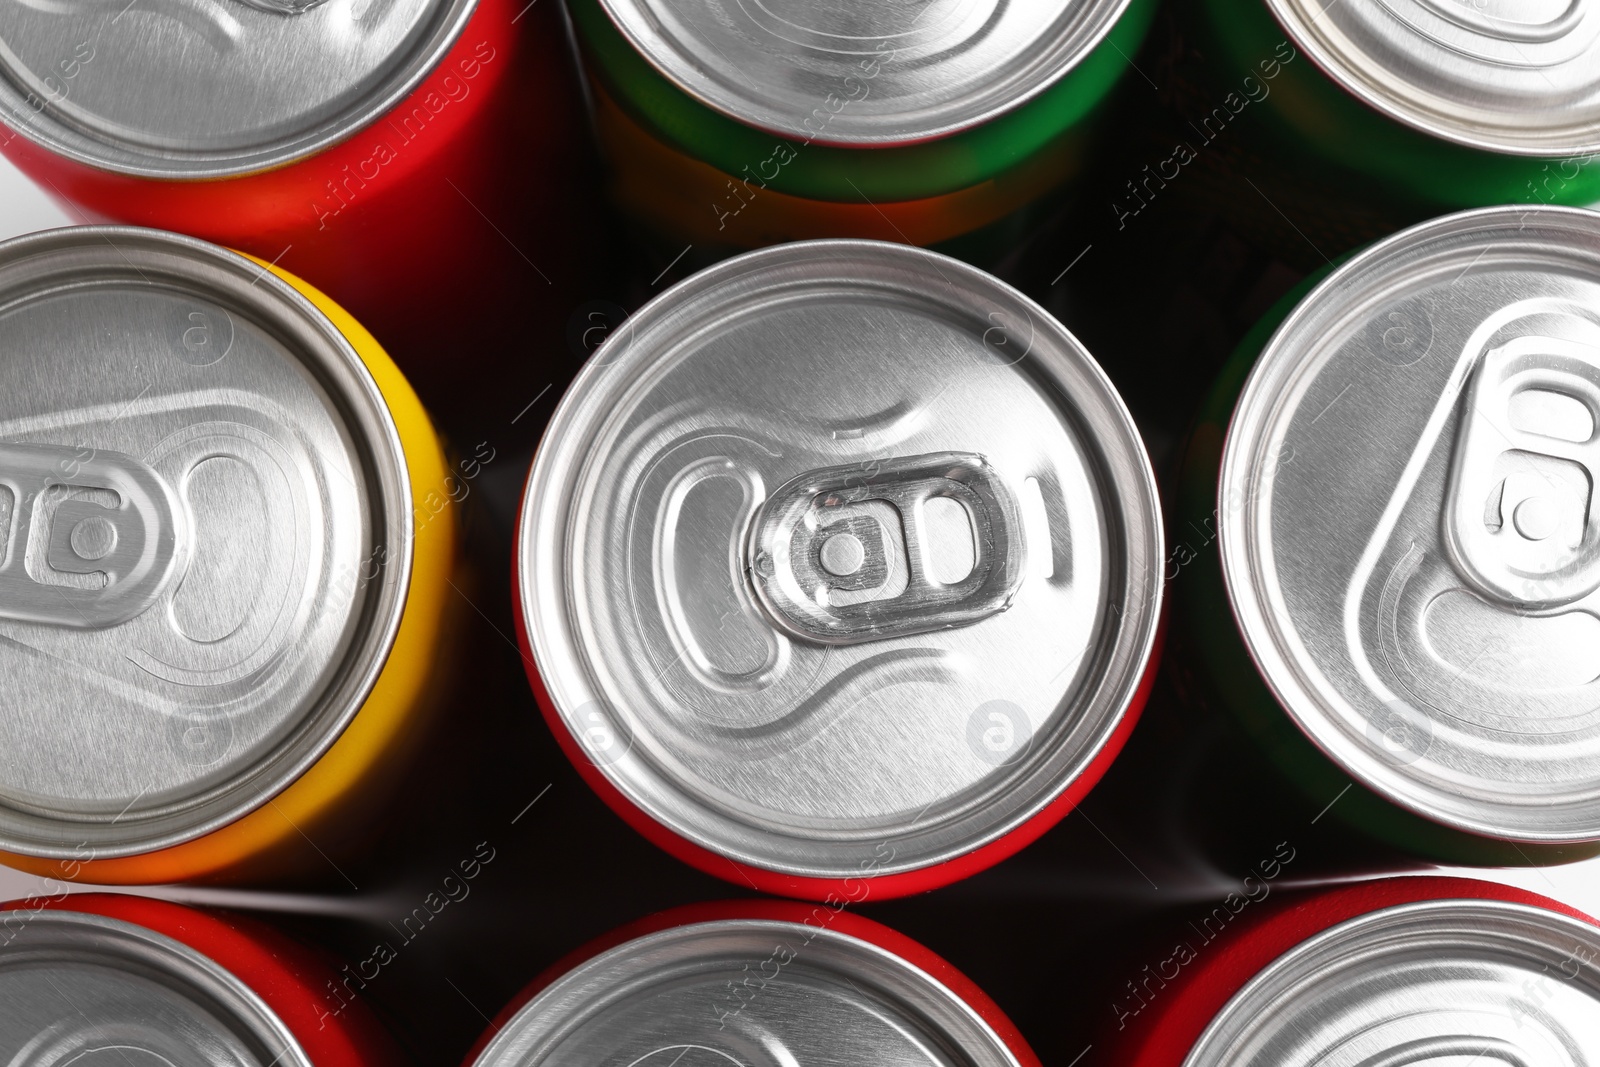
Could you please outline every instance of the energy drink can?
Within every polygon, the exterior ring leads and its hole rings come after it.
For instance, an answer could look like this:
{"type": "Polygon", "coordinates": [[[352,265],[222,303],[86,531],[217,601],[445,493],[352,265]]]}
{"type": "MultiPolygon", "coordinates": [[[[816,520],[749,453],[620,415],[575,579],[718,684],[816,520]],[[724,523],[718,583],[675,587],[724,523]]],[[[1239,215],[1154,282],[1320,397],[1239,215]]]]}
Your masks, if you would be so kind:
{"type": "Polygon", "coordinates": [[[177,231],[245,251],[293,272],[337,298],[407,364],[486,359],[497,339],[495,309],[566,300],[561,289],[585,248],[576,231],[584,175],[580,112],[557,13],[508,0],[227,0],[123,4],[68,0],[64,3],[8,5],[0,16],[0,149],[47,192],[75,206],[91,221],[120,222],[177,231]]]}
{"type": "Polygon", "coordinates": [[[1600,930],[1591,918],[1547,898],[1498,884],[1458,878],[1415,877],[1355,883],[1284,897],[1228,921],[1220,934],[1208,941],[1192,928],[1126,999],[1111,1046],[1113,1062],[1158,1067],[1233,1065],[1307,1067],[1312,1064],[1394,1062],[1588,1062],[1600,1053],[1600,1029],[1593,1024],[1600,1007],[1600,930]]]}
{"type": "Polygon", "coordinates": [[[1149,0],[1059,0],[1031,9],[959,2],[911,7],[883,2],[785,12],[731,2],[693,8],[660,0],[572,0],[570,11],[590,79],[601,146],[614,171],[613,190],[622,209],[661,232],[706,248],[741,249],[792,239],[853,236],[937,245],[988,227],[1080,172],[1092,150],[1091,123],[1147,31],[1156,6],[1149,0]]]}
{"type": "Polygon", "coordinates": [[[632,924],[580,950],[542,976],[502,1013],[466,1060],[466,1067],[524,1067],[567,1060],[648,1065],[771,1062],[841,1062],[961,1065],[968,1067],[1038,1067],[1039,1060],[1003,1013],[978,987],[925,947],[881,924],[830,908],[775,901],[745,901],[684,907],[632,924]]]}
{"type": "Polygon", "coordinates": [[[1435,219],[1366,250],[1282,303],[1241,346],[1204,409],[1189,448],[1170,579],[1195,564],[1179,595],[1190,666],[1205,692],[1237,714],[1289,778],[1348,823],[1417,855],[1460,863],[1533,864],[1579,858],[1600,843],[1600,808],[1592,786],[1600,772],[1600,528],[1594,508],[1600,399],[1600,217],[1581,208],[1489,208],[1435,219]]]}
{"type": "Polygon", "coordinates": [[[0,904],[0,1053],[12,1064],[144,1065],[258,1067],[395,1067],[406,1062],[395,1042],[365,1004],[347,992],[332,1012],[323,1005],[338,976],[321,955],[263,924],[148,898],[100,894],[64,895],[0,904]]]}
{"type": "Polygon", "coordinates": [[[751,252],[690,278],[650,303],[610,336],[563,399],[534,460],[521,514],[515,570],[519,627],[531,679],[552,728],[579,770],[623,818],[665,849],[709,873],[781,894],[860,901],[926,890],[983,869],[1030,843],[1085,795],[1120,749],[1148,693],[1161,613],[1161,524],[1152,471],[1127,410],[1088,352],[1040,307],[985,273],[936,253],[891,243],[826,240],[751,252]]]}
{"type": "Polygon", "coordinates": [[[92,884],[273,877],[306,861],[325,872],[336,841],[393,776],[422,725],[439,659],[455,540],[451,510],[435,507],[448,477],[439,442],[408,383],[361,326],[316,290],[270,266],[187,237],[133,228],[85,227],[41,232],[0,245],[0,545],[0,668],[7,680],[0,711],[0,860],[35,873],[92,884]]]}

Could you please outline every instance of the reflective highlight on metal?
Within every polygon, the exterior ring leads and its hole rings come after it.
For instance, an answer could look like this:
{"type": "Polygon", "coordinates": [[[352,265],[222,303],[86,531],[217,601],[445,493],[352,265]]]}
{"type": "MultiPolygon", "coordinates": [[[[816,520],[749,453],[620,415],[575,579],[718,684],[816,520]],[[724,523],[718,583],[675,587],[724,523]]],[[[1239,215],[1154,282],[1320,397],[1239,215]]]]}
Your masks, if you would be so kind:
{"type": "Polygon", "coordinates": [[[1306,940],[1276,959],[1235,995],[1211,1023],[1184,1062],[1189,1067],[1375,1067],[1379,1065],[1492,1063],[1518,1067],[1576,1067],[1600,1063],[1600,931],[1590,924],[1543,908],[1505,901],[1444,899],[1387,907],[1347,921],[1306,940]]]}
{"type": "Polygon", "coordinates": [[[476,7],[476,0],[148,0],[135,4],[96,0],[24,0],[0,7],[0,120],[51,150],[81,163],[128,175],[189,179],[235,175],[281,166],[337,143],[381,116],[423,81],[455,41],[476,7]]]}
{"type": "Polygon", "coordinates": [[[687,280],[642,309],[599,350],[561,403],[535,460],[521,516],[517,578],[522,628],[547,717],[592,785],[645,834],[714,874],[743,876],[777,891],[820,896],[839,880],[874,876],[874,897],[917,889],[882,876],[951,881],[1017,850],[1070,809],[1114,757],[1142,702],[1160,611],[1161,531],[1152,472],[1126,409],[1088,353],[1044,311],[990,276],[935,253],[873,241],[797,243],[739,257],[687,280]]]}
{"type": "Polygon", "coordinates": [[[61,910],[0,911],[0,927],[8,936],[0,947],[0,1058],[13,1067],[46,1067],[63,1064],[98,1067],[309,1067],[312,1061],[286,1025],[248,985],[190,946],[133,923],[94,914],[61,910]]]}
{"type": "Polygon", "coordinates": [[[1428,134],[1470,147],[1506,154],[1553,158],[1600,153],[1600,6],[1590,0],[1550,0],[1530,3],[1505,0],[1364,0],[1326,4],[1310,0],[1266,0],[1271,11],[1299,46],[1344,89],[1387,116],[1428,134]]]}
{"type": "Polygon", "coordinates": [[[1109,32],[1130,0],[1048,0],[1018,5],[989,0],[945,0],[909,5],[894,2],[757,4],[727,1],[684,3],[679,0],[601,0],[607,14],[633,46],[672,83],[708,107],[738,121],[796,140],[836,145],[875,146],[910,143],[946,136],[981,124],[1030,100],[1062,76],[1109,32]],[[812,116],[821,107],[826,117],[819,131],[812,116]]]}
{"type": "MultiPolygon", "coordinates": [[[[382,387],[349,338],[298,289],[245,257],[190,239],[140,229],[86,228],[47,231],[0,245],[0,515],[0,668],[7,679],[0,715],[0,849],[75,867],[192,842],[279,798],[278,821],[311,817],[286,790],[341,740],[379,728],[347,729],[378,686],[410,600],[414,540],[408,455],[382,387]]],[[[210,857],[190,856],[196,870],[231,857],[220,844],[210,857]]],[[[341,773],[324,768],[319,789],[339,793],[341,773]]],[[[443,580],[431,558],[424,567],[423,591],[443,580]]],[[[418,459],[429,472],[427,443],[438,449],[424,423],[418,459]]],[[[410,697],[395,693],[395,717],[405,720],[410,697]]],[[[184,877],[185,871],[162,868],[144,877],[184,877]]]]}
{"type": "Polygon", "coordinates": [[[692,923],[641,936],[593,957],[554,980],[507,1021],[473,1062],[476,1067],[522,1067],[574,1063],[764,1067],[800,1063],[846,1062],[949,1067],[1024,1067],[1037,1061],[1017,1055],[974,1007],[922,968],[895,953],[861,938],[792,921],[750,918],[692,923]],[[729,997],[730,985],[749,973],[770,973],[777,970],[748,1001],[729,997]]]}
{"type": "Polygon", "coordinates": [[[1538,845],[1600,840],[1600,573],[1600,516],[1593,498],[1600,392],[1600,216],[1572,208],[1505,208],[1450,215],[1407,231],[1350,260],[1303,300],[1265,348],[1238,404],[1223,458],[1218,528],[1228,591],[1250,653],[1294,723],[1342,768],[1385,798],[1438,823],[1499,840],[1538,845]]]}

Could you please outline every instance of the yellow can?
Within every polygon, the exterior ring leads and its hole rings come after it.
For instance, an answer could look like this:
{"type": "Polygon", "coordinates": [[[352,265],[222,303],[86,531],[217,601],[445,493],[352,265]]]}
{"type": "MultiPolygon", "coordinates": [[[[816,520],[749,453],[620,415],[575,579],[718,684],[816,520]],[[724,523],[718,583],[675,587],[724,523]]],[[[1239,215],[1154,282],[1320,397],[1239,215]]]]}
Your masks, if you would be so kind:
{"type": "Polygon", "coordinates": [[[190,238],[137,228],[82,227],[43,232],[0,244],[0,673],[0,862],[47,877],[103,884],[270,879],[332,863],[395,778],[423,728],[442,667],[457,541],[451,508],[433,508],[451,478],[440,442],[411,386],[369,333],[325,295],[272,265],[190,238]]]}

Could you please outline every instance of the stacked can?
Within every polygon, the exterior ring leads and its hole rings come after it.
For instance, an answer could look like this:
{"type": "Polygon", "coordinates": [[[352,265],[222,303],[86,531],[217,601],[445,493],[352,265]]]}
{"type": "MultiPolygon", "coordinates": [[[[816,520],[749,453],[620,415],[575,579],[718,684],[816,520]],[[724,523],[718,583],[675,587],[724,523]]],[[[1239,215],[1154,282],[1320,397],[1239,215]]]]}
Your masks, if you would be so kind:
{"type": "Polygon", "coordinates": [[[0,563],[0,660],[7,683],[0,706],[0,861],[69,882],[136,883],[329,871],[327,857],[370,810],[416,740],[443,664],[443,630],[454,551],[453,515],[441,502],[447,475],[439,443],[411,388],[367,332],[317,291],[267,265],[193,239],[139,229],[70,227],[0,244],[0,481],[5,555],[0,563]]]}
{"type": "Polygon", "coordinates": [[[696,1067],[720,1064],[837,1062],[960,1065],[964,1067],[1038,1067],[1038,1059],[999,1008],[970,981],[922,945],[877,923],[829,908],[784,902],[741,902],[693,906],[658,915],[612,933],[551,968],[502,1013],[466,1061],[466,1067],[533,1067],[538,1064],[577,1062],[696,1067]]]}
{"type": "Polygon", "coordinates": [[[0,904],[0,1056],[16,1066],[56,1064],[189,1067],[394,1067],[406,1062],[395,1040],[320,954],[259,923],[139,897],[94,894],[65,895],[0,904]]]}
{"type": "Polygon", "coordinates": [[[1126,409],[1090,355],[1039,307],[985,273],[933,252],[883,242],[831,241],[793,244],[743,255],[691,278],[646,306],[602,347],[563,399],[534,461],[523,507],[515,572],[520,629],[532,680],[551,726],[588,782],[631,824],[674,854],[712,874],[781,894],[861,900],[935,888],[999,861],[1057,822],[1096,782],[1131,730],[1151,678],[1161,605],[1161,527],[1152,471],[1126,409]]]}
{"type": "Polygon", "coordinates": [[[1299,894],[1244,915],[1184,931],[1172,955],[1130,984],[1111,1046],[1113,1063],[1146,1067],[1308,1067],[1313,1064],[1421,1063],[1590,1063],[1600,1054],[1600,965],[1600,929],[1591,918],[1549,899],[1505,886],[1457,878],[1416,877],[1360,883],[1299,894]]]}
{"type": "Polygon", "coordinates": [[[584,154],[577,136],[581,118],[566,87],[569,66],[553,11],[522,12],[514,0],[249,0],[237,3],[7,5],[0,15],[0,150],[44,188],[95,221],[125,222],[186,233],[248,252],[292,271],[333,295],[409,363],[487,357],[492,343],[517,340],[483,328],[497,308],[516,307],[525,328],[531,301],[557,300],[563,321],[571,299],[564,289],[587,244],[576,239],[584,154]]]}
{"type": "Polygon", "coordinates": [[[1397,235],[1348,261],[1305,295],[1291,294],[1242,345],[1203,412],[1186,460],[1182,526],[1168,574],[1195,564],[1180,596],[1200,687],[1236,713],[1293,781],[1336,815],[1416,854],[1468,863],[1530,864],[1592,855],[1600,839],[1600,807],[1592,787],[1600,768],[1600,529],[1592,498],[1600,473],[1600,215],[1577,208],[1500,208],[1447,216],[1397,235]]]}
{"type": "Polygon", "coordinates": [[[779,11],[746,4],[683,5],[667,0],[571,0],[570,9],[589,77],[598,135],[612,168],[616,203],[660,233],[709,249],[746,249],[790,239],[854,236],[934,246],[994,225],[1078,173],[1091,153],[1091,123],[1148,29],[1156,5],[1150,0],[1058,0],[1026,8],[963,0],[914,6],[881,2],[779,11]]]}

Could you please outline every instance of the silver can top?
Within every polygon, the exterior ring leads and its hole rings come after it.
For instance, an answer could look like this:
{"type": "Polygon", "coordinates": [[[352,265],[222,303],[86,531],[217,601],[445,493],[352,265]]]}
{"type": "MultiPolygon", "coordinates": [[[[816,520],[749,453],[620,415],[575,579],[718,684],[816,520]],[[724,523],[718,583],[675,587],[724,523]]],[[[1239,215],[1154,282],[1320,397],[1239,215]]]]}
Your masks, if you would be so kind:
{"type": "Polygon", "coordinates": [[[283,1022],[252,990],[213,961],[181,943],[137,925],[92,914],[24,908],[0,914],[0,1061],[19,1067],[71,1064],[81,1067],[310,1067],[310,1060],[283,1022]]]}
{"type": "Polygon", "coordinates": [[[1471,147],[1507,154],[1547,157],[1579,156],[1600,152],[1600,4],[1590,0],[1343,0],[1267,0],[1269,7],[1297,45],[1343,88],[1389,117],[1437,137],[1471,147]]]}
{"type": "Polygon", "coordinates": [[[360,707],[388,653],[409,583],[410,496],[402,447],[382,396],[347,339],[299,293],[243,256],[194,240],[143,229],[86,227],[47,231],[0,244],[0,678],[0,850],[78,860],[134,854],[192,839],[265,803],[326,751],[360,707]]]}
{"type": "Polygon", "coordinates": [[[1033,0],[1019,4],[990,0],[864,0],[842,3],[785,2],[747,3],[732,0],[600,0],[611,20],[647,61],[684,92],[733,119],[799,141],[870,147],[908,143],[944,136],[982,124],[1034,97],[1066,74],[1105,37],[1130,0],[1033,0]]]}
{"type": "Polygon", "coordinates": [[[1223,458],[1217,523],[1229,593],[1246,643],[1289,716],[1322,750],[1364,784],[1428,819],[1502,840],[1555,843],[1600,840],[1600,517],[1595,498],[1600,461],[1600,215],[1580,209],[1498,207],[1435,219],[1380,243],[1342,266],[1301,302],[1264,349],[1237,406],[1223,458]]]}
{"type": "Polygon", "coordinates": [[[0,6],[0,120],[48,149],[91,166],[139,176],[192,179],[242,174],[286,164],[342,140],[387,112],[426,77],[458,37],[477,0],[89,0],[19,0],[0,6]]]}
{"type": "Polygon", "coordinates": [[[693,923],[637,938],[586,961],[543,990],[503,1026],[475,1062],[475,1067],[554,1067],[603,1063],[656,1067],[760,1067],[820,1063],[894,1064],[898,1067],[1018,1067],[1018,1058],[976,1011],[945,985],[907,960],[866,941],[819,926],[786,921],[749,919],[693,923]]]}
{"type": "Polygon", "coordinates": [[[1386,908],[1345,922],[1303,942],[1271,963],[1227,1003],[1191,1050],[1184,1067],[1367,1067],[1420,1064],[1525,1067],[1591,1067],[1600,1061],[1600,929],[1567,916],[1527,905],[1485,900],[1449,899],[1386,908]]]}
{"type": "Polygon", "coordinates": [[[788,874],[824,878],[922,869],[995,840],[1039,812],[1097,756],[1125,714],[1152,652],[1160,601],[1161,530],[1151,469],[1126,409],[1090,355],[1041,308],[986,274],[933,252],[870,241],[816,241],[751,252],[699,274],[650,302],[600,349],[563,399],[535,460],[520,522],[520,598],[536,665],[558,712],[598,768],[631,802],[682,837],[737,861],[788,874]]]}

